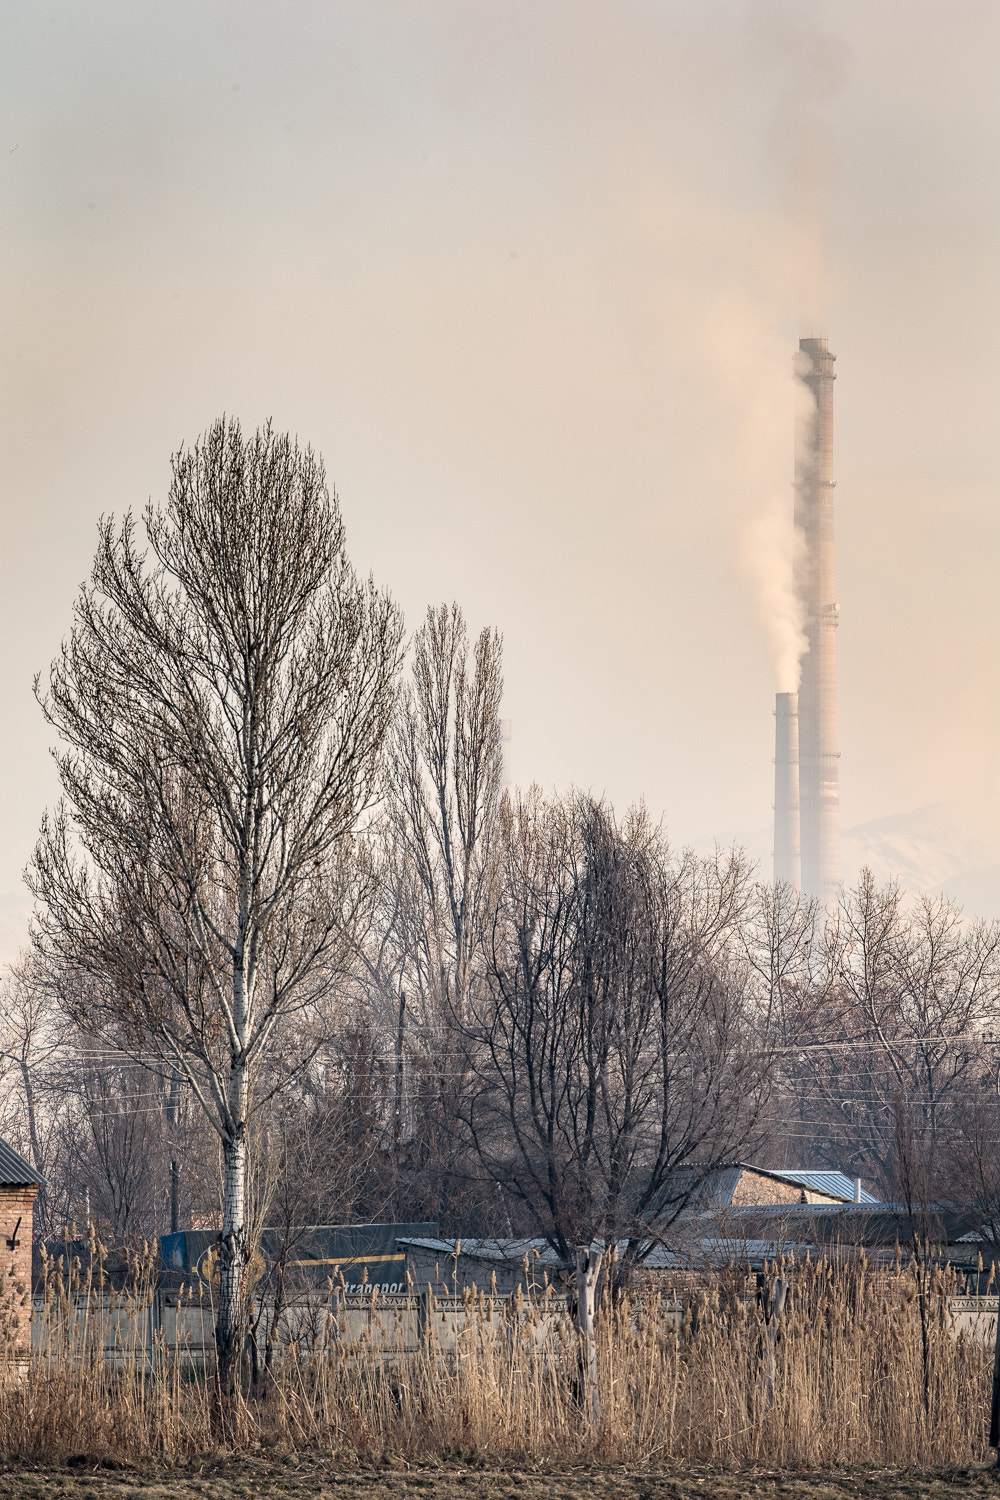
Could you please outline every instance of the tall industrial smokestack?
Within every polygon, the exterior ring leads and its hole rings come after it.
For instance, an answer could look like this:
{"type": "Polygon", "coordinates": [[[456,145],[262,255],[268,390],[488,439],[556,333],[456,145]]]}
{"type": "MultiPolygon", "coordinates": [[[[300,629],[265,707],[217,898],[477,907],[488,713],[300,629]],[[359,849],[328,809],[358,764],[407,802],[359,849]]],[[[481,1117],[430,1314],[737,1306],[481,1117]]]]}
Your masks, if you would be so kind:
{"type": "Polygon", "coordinates": [[[775,883],[784,882],[798,889],[801,883],[800,848],[799,762],[798,694],[785,692],[776,694],[773,878],[775,883]]]}
{"type": "Polygon", "coordinates": [[[839,790],[836,682],[836,632],[838,621],[834,564],[833,396],[834,360],[825,338],[800,339],[797,374],[813,397],[797,433],[795,489],[795,522],[798,533],[796,590],[804,608],[807,649],[803,657],[799,699],[799,782],[802,889],[828,906],[836,900],[840,877],[839,790]]]}

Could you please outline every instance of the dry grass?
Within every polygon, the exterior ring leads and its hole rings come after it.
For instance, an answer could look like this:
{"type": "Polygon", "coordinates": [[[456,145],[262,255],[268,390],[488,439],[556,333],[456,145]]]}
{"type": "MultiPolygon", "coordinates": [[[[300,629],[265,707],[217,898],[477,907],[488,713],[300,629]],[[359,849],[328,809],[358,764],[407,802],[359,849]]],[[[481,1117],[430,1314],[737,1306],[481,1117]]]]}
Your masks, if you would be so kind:
{"type": "Polygon", "coordinates": [[[104,1357],[110,1326],[94,1314],[74,1314],[75,1300],[54,1276],[44,1312],[46,1339],[24,1375],[0,1385],[0,1452],[52,1462],[77,1454],[104,1461],[188,1463],[223,1444],[244,1454],[322,1455],[336,1465],[448,1462],[541,1466],[549,1473],[585,1462],[659,1471],[663,1466],[698,1465],[713,1470],[834,1470],[870,1466],[980,1468],[989,1460],[985,1444],[992,1360],[988,1350],[948,1331],[946,1276],[909,1269],[890,1279],[860,1263],[838,1268],[823,1262],[785,1268],[793,1289],[775,1349],[773,1394],[770,1398],[764,1315],[736,1278],[720,1277],[709,1290],[684,1298],[679,1319],[666,1300],[640,1299],[604,1308],[598,1337],[603,1425],[596,1432],[579,1411],[577,1336],[552,1297],[496,1303],[470,1298],[454,1350],[443,1349],[433,1317],[417,1354],[391,1356],[363,1339],[348,1345],[330,1315],[313,1348],[287,1345],[271,1379],[220,1415],[211,1373],[191,1373],[163,1347],[150,1363],[130,1332],[149,1285],[140,1265],[132,1285],[119,1295],[115,1360],[104,1357]]]}

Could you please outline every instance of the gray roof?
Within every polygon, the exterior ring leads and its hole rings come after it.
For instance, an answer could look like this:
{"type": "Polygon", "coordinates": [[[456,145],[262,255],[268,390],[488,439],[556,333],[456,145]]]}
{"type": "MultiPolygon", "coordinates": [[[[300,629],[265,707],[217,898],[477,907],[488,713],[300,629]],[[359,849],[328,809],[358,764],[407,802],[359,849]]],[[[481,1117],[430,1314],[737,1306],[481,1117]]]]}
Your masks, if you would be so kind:
{"type": "MultiPolygon", "coordinates": [[[[851,1201],[854,1195],[854,1181],[843,1172],[837,1171],[786,1169],[774,1169],[773,1174],[800,1185],[809,1190],[851,1201]]],[[[861,1188],[860,1203],[874,1204],[880,1200],[861,1188]]]]}
{"type": "Polygon", "coordinates": [[[701,1196],[707,1196],[722,1206],[729,1206],[744,1169],[743,1164],[731,1164],[719,1168],[707,1178],[701,1196]]]}
{"type": "Polygon", "coordinates": [[[0,1138],[0,1186],[27,1186],[31,1185],[44,1186],[46,1181],[28,1162],[5,1141],[0,1138]]]}

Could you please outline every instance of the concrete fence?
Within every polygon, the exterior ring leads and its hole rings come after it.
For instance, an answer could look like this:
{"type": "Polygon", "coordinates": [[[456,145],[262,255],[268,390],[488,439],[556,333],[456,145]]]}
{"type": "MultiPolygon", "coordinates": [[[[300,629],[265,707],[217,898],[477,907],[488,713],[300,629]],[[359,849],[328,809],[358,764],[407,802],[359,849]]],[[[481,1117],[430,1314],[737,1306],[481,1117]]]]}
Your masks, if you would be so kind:
{"type": "Polygon", "coordinates": [[[951,1331],[957,1336],[960,1332],[973,1341],[992,1347],[996,1340],[998,1308],[1000,1301],[997,1297],[975,1296],[955,1296],[948,1299],[948,1308],[951,1331]]]}
{"type": "MultiPolygon", "coordinates": [[[[344,1358],[411,1356],[428,1347],[449,1356],[517,1334],[522,1343],[541,1345],[568,1326],[569,1309],[565,1297],[552,1295],[543,1299],[435,1296],[428,1290],[418,1295],[356,1296],[318,1291],[294,1297],[281,1312],[277,1341],[284,1350],[294,1345],[305,1357],[322,1349],[339,1350],[344,1358]]],[[[158,1289],[144,1297],[98,1293],[72,1298],[32,1299],[31,1348],[42,1363],[103,1359],[110,1365],[122,1367],[136,1363],[148,1368],[165,1361],[193,1370],[205,1369],[214,1359],[214,1309],[209,1298],[181,1297],[175,1292],[158,1289]]],[[[950,1332],[992,1347],[996,1337],[998,1298],[955,1296],[946,1301],[950,1332]]],[[[660,1307],[672,1321],[683,1316],[680,1302],[660,1307]]],[[[274,1307],[265,1305],[262,1326],[270,1327],[274,1307]]]]}
{"type": "MultiPolygon", "coordinates": [[[[349,1359],[373,1352],[384,1358],[413,1355],[429,1345],[446,1355],[469,1347],[473,1338],[483,1343],[517,1330],[539,1344],[552,1335],[568,1313],[565,1298],[552,1296],[542,1300],[434,1295],[428,1290],[416,1295],[354,1296],[317,1290],[291,1299],[280,1315],[277,1337],[278,1347],[296,1346],[303,1355],[338,1348],[349,1359]]],[[[50,1299],[35,1295],[32,1305],[31,1344],[36,1357],[48,1364],[101,1358],[115,1366],[176,1361],[190,1369],[203,1369],[214,1360],[214,1309],[208,1296],[200,1300],[157,1288],[145,1297],[99,1293],[50,1299]]],[[[269,1328],[273,1318],[273,1305],[265,1304],[260,1327],[269,1328]]]]}

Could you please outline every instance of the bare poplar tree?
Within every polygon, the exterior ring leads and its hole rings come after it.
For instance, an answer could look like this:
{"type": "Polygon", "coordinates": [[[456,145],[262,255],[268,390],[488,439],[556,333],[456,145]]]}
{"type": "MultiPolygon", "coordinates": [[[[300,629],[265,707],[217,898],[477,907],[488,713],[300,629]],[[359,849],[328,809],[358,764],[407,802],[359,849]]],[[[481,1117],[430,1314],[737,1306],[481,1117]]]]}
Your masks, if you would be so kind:
{"type": "Polygon", "coordinates": [[[497,631],[485,628],[471,645],[460,607],[444,605],[430,608],[414,638],[411,673],[399,700],[388,749],[389,769],[382,846],[386,866],[378,928],[364,948],[369,986],[378,996],[381,1031],[394,1056],[394,1142],[404,1153],[423,1199],[422,1212],[434,1204],[453,1158],[452,1125],[456,1095],[462,1088],[462,1057],[453,1029],[467,1009],[470,985],[494,894],[494,850],[502,790],[502,752],[499,713],[502,690],[502,643],[497,631]]]}
{"type": "Polygon", "coordinates": [[[829,983],[829,959],[823,940],[822,908],[816,900],[803,895],[789,885],[782,882],[771,885],[757,884],[753,901],[739,926],[749,977],[766,1012],[786,1034],[786,1045],[791,1043],[821,1002],[829,983]]]}
{"type": "Polygon", "coordinates": [[[502,792],[502,752],[499,711],[502,693],[501,642],[496,631],[484,629],[475,643],[470,664],[465,619],[455,604],[428,609],[426,620],[416,635],[411,679],[401,697],[391,741],[388,810],[394,840],[403,858],[412,889],[395,923],[408,955],[409,982],[425,1002],[427,1015],[464,1012],[472,960],[482,932],[483,907],[490,893],[490,847],[502,792]]]}
{"type": "Polygon", "coordinates": [[[245,439],[236,421],[221,419],[201,439],[174,455],[168,504],[144,511],[149,554],[140,551],[133,515],[102,520],[93,573],[76,600],[74,625],[38,701],[63,742],[56,755],[65,800],[44,821],[28,880],[38,901],[37,940],[59,977],[60,1001],[77,1024],[184,1076],[220,1139],[224,1182],[217,1340],[222,1389],[233,1388],[245,1333],[247,1126],[269,1047],[290,1015],[302,1020],[336,975],[360,898],[355,859],[357,822],[381,788],[381,747],[392,712],[401,641],[399,613],[386,595],[356,579],[346,558],[342,523],[318,456],[267,426],[245,439]]]}

